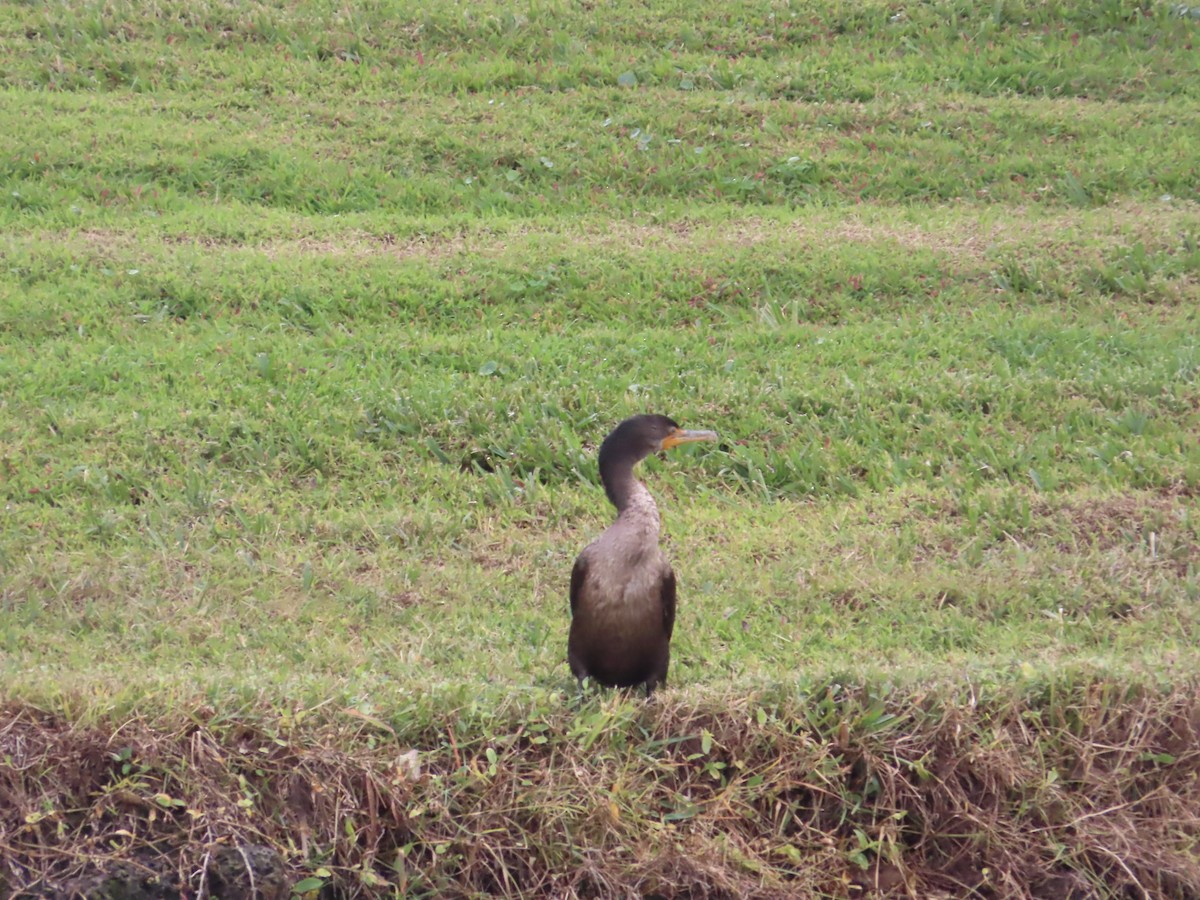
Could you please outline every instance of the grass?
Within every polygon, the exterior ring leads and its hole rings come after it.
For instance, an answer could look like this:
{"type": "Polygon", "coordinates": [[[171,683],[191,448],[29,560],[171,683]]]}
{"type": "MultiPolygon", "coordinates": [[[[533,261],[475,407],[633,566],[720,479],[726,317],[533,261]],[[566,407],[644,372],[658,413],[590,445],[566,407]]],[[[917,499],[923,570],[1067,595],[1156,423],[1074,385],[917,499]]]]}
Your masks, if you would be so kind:
{"type": "Polygon", "coordinates": [[[97,869],[157,881],[163,896],[236,893],[239,877],[280,894],[770,896],[911,892],[985,896],[1198,896],[1195,796],[1200,450],[1200,153],[1188,127],[1198,112],[1197,21],[1184,6],[1150,3],[723,4],[700,17],[692,6],[447,5],[212,2],[113,3],[9,4],[0,10],[0,523],[0,789],[0,892],[87,891],[97,869]],[[723,439],[644,464],[682,584],[671,688],[647,705],[615,697],[576,698],[564,661],[567,575],[574,554],[608,522],[594,450],[612,424],[634,411],[662,411],[723,439]]]}

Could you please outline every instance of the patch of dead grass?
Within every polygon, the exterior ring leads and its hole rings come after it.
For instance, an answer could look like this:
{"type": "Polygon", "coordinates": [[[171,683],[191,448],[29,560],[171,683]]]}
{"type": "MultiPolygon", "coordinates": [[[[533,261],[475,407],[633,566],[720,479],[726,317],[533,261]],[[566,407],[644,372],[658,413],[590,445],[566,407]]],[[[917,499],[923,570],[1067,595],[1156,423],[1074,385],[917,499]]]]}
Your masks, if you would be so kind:
{"type": "Polygon", "coordinates": [[[395,890],[438,895],[732,897],[905,895],[1040,897],[1196,896],[1200,889],[1200,704],[1194,684],[1163,691],[1094,679],[956,701],[922,690],[877,697],[833,685],[780,703],[740,695],[705,699],[668,692],[651,704],[604,701],[578,711],[550,710],[474,732],[449,718],[397,732],[371,716],[298,711],[279,717],[228,717],[198,708],[169,722],[140,719],[88,726],[15,704],[0,712],[0,889],[13,896],[47,893],[95,872],[131,864],[193,896],[204,895],[204,878],[223,877],[213,861],[233,847],[254,879],[256,857],[267,857],[265,876],[286,887],[323,865],[344,897],[375,896],[395,890]]]}
{"type": "MultiPolygon", "coordinates": [[[[1007,208],[1004,216],[966,215],[954,208],[932,209],[927,225],[894,221],[884,208],[864,206],[806,215],[786,223],[754,216],[715,222],[687,218],[663,223],[583,220],[550,232],[516,224],[500,233],[489,230],[403,237],[353,228],[325,237],[299,234],[252,242],[202,235],[173,234],[159,239],[163,244],[229,252],[260,254],[273,260],[296,257],[387,258],[436,262],[462,256],[500,258],[521,243],[575,245],[614,252],[654,250],[677,252],[713,251],[732,246],[744,249],[766,244],[798,244],[815,250],[847,243],[868,245],[889,244],[905,250],[936,253],[963,269],[992,268],[997,254],[1030,247],[1057,260],[1078,259],[1082,253],[1099,262],[1105,251],[1121,249],[1139,241],[1153,248],[1200,223],[1200,205],[1180,201],[1159,207],[1126,200],[1097,210],[1056,210],[1007,208]]],[[[138,261],[153,255],[155,241],[129,233],[102,228],[42,236],[58,244],[81,243],[92,255],[138,261]]]]}
{"type": "MultiPolygon", "coordinates": [[[[987,524],[992,514],[984,513],[976,530],[1001,529],[992,539],[1001,542],[1014,542],[1026,549],[1048,548],[1065,554],[1104,553],[1140,548],[1153,559],[1169,549],[1177,556],[1200,558],[1200,545],[1193,530],[1187,526],[1187,500],[1186,496],[1167,493],[1134,492],[1098,497],[1061,497],[1039,494],[1028,495],[1028,525],[1007,521],[993,525],[987,524]]],[[[964,540],[974,543],[980,539],[978,534],[965,533],[957,528],[954,534],[936,534],[946,522],[960,523],[965,513],[955,499],[924,500],[927,508],[921,511],[911,509],[885,515],[867,513],[868,519],[895,520],[915,525],[922,537],[914,557],[919,560],[957,556],[964,540]]],[[[1181,577],[1187,572],[1180,570],[1177,574],[1181,577]]]]}

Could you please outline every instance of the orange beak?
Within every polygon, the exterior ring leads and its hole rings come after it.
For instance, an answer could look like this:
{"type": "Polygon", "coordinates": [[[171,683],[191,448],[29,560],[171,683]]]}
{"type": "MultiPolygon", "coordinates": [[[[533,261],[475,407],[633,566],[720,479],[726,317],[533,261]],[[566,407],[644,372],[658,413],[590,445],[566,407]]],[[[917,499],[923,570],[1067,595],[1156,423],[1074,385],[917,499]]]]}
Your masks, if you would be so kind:
{"type": "Polygon", "coordinates": [[[661,449],[665,450],[681,444],[700,441],[717,440],[718,436],[715,431],[707,430],[687,430],[678,427],[661,441],[661,449]]]}

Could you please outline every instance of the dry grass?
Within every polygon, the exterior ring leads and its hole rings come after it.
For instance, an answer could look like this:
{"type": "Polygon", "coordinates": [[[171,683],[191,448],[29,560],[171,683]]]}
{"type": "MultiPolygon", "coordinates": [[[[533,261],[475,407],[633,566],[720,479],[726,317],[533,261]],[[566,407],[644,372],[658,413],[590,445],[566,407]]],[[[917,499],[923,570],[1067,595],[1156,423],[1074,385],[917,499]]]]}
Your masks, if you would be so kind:
{"type": "Polygon", "coordinates": [[[952,703],[928,699],[947,692],[879,697],[829,684],[804,698],[690,697],[643,704],[612,697],[480,729],[447,720],[426,724],[399,740],[390,725],[357,714],[199,715],[192,721],[131,721],[83,726],[19,705],[5,709],[0,737],[0,888],[13,897],[95,888],[97,870],[156,886],[160,896],[217,896],[214,886],[281,897],[315,859],[343,896],[531,896],[783,897],[787,896],[1200,897],[1200,791],[1200,702],[1192,685],[1160,690],[1079,677],[989,697],[981,688],[952,703]]]}
{"type": "Polygon", "coordinates": [[[863,205],[834,216],[812,210],[787,221],[751,216],[713,220],[675,220],[667,223],[592,221],[585,219],[552,229],[508,224],[499,232],[490,228],[474,232],[463,230],[406,235],[342,228],[331,234],[307,233],[298,228],[291,235],[260,240],[208,234],[175,234],[156,239],[124,231],[95,228],[39,235],[38,240],[75,248],[98,262],[113,257],[145,263],[171,247],[259,254],[271,260],[316,257],[441,261],[449,259],[502,258],[516,247],[535,248],[549,244],[562,253],[574,248],[692,254],[717,251],[733,246],[745,249],[765,244],[804,248],[806,252],[845,244],[882,245],[939,254],[963,270],[990,271],[999,255],[1032,246],[1065,262],[1084,253],[1093,261],[1140,241],[1150,247],[1171,243],[1177,234],[1194,228],[1200,217],[1200,204],[1182,201],[1156,206],[1132,201],[1108,205],[1102,210],[1045,210],[1035,207],[1005,209],[1003,216],[963,215],[950,207],[932,211],[924,225],[898,219],[888,207],[863,205]]]}

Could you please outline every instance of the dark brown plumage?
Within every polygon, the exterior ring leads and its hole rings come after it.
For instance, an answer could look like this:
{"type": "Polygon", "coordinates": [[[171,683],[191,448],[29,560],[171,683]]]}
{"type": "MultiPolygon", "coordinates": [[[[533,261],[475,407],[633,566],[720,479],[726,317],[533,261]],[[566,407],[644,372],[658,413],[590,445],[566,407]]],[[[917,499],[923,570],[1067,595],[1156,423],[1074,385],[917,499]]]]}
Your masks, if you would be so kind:
{"type": "Polygon", "coordinates": [[[570,589],[571,624],[568,645],[568,660],[572,673],[581,681],[587,677],[603,685],[626,687],[644,685],[647,695],[666,681],[676,605],[676,579],[658,544],[660,521],[655,502],[643,484],[633,476],[633,467],[649,454],[686,442],[717,439],[714,431],[686,431],[664,415],[637,415],[622,422],[604,439],[599,452],[600,478],[618,513],[616,521],[580,553],[573,568],[570,589]]]}

